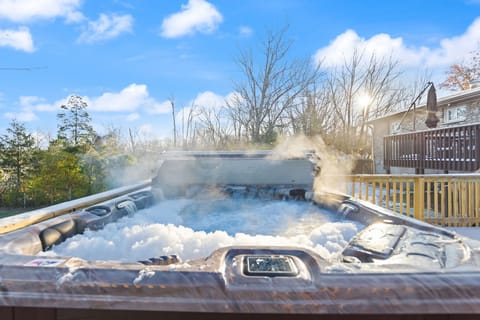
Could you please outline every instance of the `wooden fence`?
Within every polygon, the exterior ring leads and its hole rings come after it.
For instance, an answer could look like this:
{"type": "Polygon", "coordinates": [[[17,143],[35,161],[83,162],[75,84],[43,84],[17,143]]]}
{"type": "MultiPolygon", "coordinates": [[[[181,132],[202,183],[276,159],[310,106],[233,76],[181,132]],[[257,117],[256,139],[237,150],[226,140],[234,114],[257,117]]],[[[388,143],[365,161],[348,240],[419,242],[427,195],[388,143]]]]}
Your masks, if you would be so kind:
{"type": "Polygon", "coordinates": [[[342,184],[342,191],[360,199],[365,200],[394,211],[430,223],[443,226],[480,226],[480,174],[461,174],[457,175],[358,175],[346,177],[346,183],[342,184]]]}

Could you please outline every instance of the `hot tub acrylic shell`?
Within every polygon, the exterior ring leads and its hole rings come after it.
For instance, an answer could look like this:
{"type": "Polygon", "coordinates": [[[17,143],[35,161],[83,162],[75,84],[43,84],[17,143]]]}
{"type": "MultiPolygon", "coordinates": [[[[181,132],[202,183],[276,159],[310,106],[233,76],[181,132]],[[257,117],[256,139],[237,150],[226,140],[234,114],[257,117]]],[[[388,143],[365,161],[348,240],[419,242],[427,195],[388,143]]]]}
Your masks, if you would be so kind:
{"type": "MultiPolygon", "coordinates": [[[[87,261],[75,257],[41,256],[36,254],[87,228],[95,229],[131,213],[127,204],[134,203],[139,206],[149,206],[160,189],[162,196],[175,196],[188,190],[187,186],[175,182],[170,174],[158,174],[151,187],[131,190],[118,197],[5,233],[0,236],[1,251],[0,258],[0,313],[13,316],[27,310],[57,310],[48,316],[55,320],[63,314],[72,318],[88,313],[90,317],[120,314],[107,312],[124,311],[131,315],[161,314],[165,316],[188,315],[234,318],[249,315],[257,318],[286,315],[301,317],[325,315],[439,315],[480,314],[480,292],[479,243],[437,227],[417,221],[367,203],[336,194],[312,194],[307,179],[294,180],[287,173],[285,179],[269,180],[284,198],[299,199],[298,194],[287,190],[304,190],[305,199],[330,210],[343,218],[359,221],[367,226],[343,250],[336,260],[327,260],[307,248],[282,246],[276,247],[260,244],[256,246],[220,248],[204,258],[174,263],[148,264],[139,262],[87,261]],[[163,192],[166,186],[174,186],[167,192],[163,192]]],[[[238,186],[223,175],[213,175],[208,185],[225,188],[238,186]]],[[[194,165],[197,158],[189,156],[187,162],[182,162],[183,169],[189,167],[200,172],[192,177],[191,185],[199,182],[198,177],[207,171],[194,165]]],[[[307,162],[273,162],[277,171],[286,163],[290,166],[308,168],[307,162]]],[[[212,170],[211,163],[220,163],[226,172],[239,165],[232,166],[212,157],[210,162],[203,166],[212,170]]],[[[259,190],[267,185],[254,180],[254,184],[259,190]]]]}

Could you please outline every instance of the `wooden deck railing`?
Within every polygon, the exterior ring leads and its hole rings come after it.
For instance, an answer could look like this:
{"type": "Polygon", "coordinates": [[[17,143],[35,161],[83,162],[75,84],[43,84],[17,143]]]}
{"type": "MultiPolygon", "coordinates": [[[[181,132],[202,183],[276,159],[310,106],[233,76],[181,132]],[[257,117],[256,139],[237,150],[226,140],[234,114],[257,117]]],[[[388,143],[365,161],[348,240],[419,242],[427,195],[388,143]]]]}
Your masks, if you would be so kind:
{"type": "Polygon", "coordinates": [[[363,200],[368,201],[402,214],[430,223],[443,226],[480,226],[480,174],[461,174],[459,175],[358,175],[348,177],[342,191],[363,200]]]}
{"type": "Polygon", "coordinates": [[[386,168],[395,167],[404,167],[421,169],[432,169],[462,171],[474,171],[480,169],[480,124],[473,124],[462,126],[452,127],[401,134],[393,135],[384,137],[384,164],[386,168]]]}

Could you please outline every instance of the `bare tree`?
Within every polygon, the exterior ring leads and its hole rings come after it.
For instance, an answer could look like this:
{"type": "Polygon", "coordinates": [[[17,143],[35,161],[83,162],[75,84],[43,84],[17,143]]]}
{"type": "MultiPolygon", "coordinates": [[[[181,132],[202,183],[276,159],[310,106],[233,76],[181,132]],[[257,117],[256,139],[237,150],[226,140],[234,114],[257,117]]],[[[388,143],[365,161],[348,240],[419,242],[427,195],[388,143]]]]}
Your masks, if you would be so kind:
{"type": "Polygon", "coordinates": [[[195,137],[196,132],[195,128],[198,121],[198,107],[195,103],[195,101],[192,101],[190,106],[184,108],[178,113],[181,118],[182,144],[182,148],[186,149],[188,148],[192,148],[196,142],[195,137]]]}
{"type": "Polygon", "coordinates": [[[300,60],[291,60],[289,55],[293,42],[285,38],[287,27],[277,32],[268,32],[265,39],[261,45],[261,55],[259,60],[255,60],[251,50],[242,51],[237,59],[237,63],[244,78],[241,82],[235,84],[234,88],[237,93],[233,99],[227,103],[235,136],[239,138],[244,134],[249,142],[258,143],[272,142],[275,138],[275,130],[282,117],[288,117],[287,111],[297,103],[301,94],[319,78],[319,66],[313,67],[309,58],[300,60]]]}
{"type": "Polygon", "coordinates": [[[203,146],[209,146],[218,149],[227,148],[233,136],[233,132],[231,124],[227,115],[228,110],[224,107],[216,108],[200,107],[197,115],[198,122],[196,128],[197,136],[203,146]]]}
{"type": "Polygon", "coordinates": [[[182,127],[182,144],[183,148],[193,149],[200,148],[219,148],[226,147],[228,142],[232,141],[233,135],[232,122],[230,119],[228,111],[224,105],[218,106],[213,106],[197,105],[195,101],[192,101],[191,105],[182,109],[176,117],[181,117],[182,127]]]}
{"type": "Polygon", "coordinates": [[[351,58],[330,72],[325,83],[326,98],[321,99],[325,104],[319,110],[324,113],[333,113],[329,121],[333,121],[334,126],[329,126],[330,130],[327,132],[339,149],[347,153],[368,153],[367,125],[369,120],[386,114],[394,110],[399,103],[405,98],[403,90],[397,80],[401,73],[398,69],[398,62],[388,58],[379,58],[374,54],[368,57],[362,52],[355,50],[351,58]]]}
{"type": "Polygon", "coordinates": [[[129,136],[129,140],[132,154],[136,154],[137,145],[135,137],[138,133],[136,132],[134,133],[131,128],[128,128],[129,136]]]}
{"type": "Polygon", "coordinates": [[[324,140],[328,139],[328,134],[333,128],[333,113],[328,110],[329,106],[330,106],[328,102],[329,97],[325,88],[321,87],[319,90],[317,86],[313,86],[305,91],[301,100],[295,107],[289,110],[290,122],[293,134],[302,134],[309,137],[312,137],[320,135],[324,140]]]}
{"type": "Polygon", "coordinates": [[[171,106],[172,112],[173,130],[173,142],[175,148],[177,145],[177,140],[176,142],[177,136],[176,121],[175,104],[175,100],[173,94],[169,99],[170,104],[171,106]]]}

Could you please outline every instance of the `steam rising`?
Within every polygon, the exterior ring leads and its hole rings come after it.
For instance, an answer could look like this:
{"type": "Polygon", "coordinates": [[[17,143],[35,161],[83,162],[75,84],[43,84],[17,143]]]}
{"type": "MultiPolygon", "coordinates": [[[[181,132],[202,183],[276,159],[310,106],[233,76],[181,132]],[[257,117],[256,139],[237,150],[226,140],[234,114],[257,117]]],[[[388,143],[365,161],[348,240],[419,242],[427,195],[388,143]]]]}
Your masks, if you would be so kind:
{"type": "Polygon", "coordinates": [[[138,183],[150,179],[154,176],[160,165],[160,163],[157,156],[152,155],[145,155],[137,159],[131,158],[127,160],[123,159],[117,162],[110,160],[108,168],[108,181],[112,187],[124,186],[138,183]],[[129,165],[125,165],[126,161],[134,162],[129,165]]]}
{"type": "Polygon", "coordinates": [[[307,137],[302,135],[284,137],[275,148],[273,152],[275,158],[303,158],[308,151],[314,151],[317,158],[316,165],[319,170],[315,176],[314,185],[314,192],[320,192],[324,191],[328,192],[339,191],[343,191],[347,176],[351,174],[354,166],[354,162],[352,158],[335,150],[324,143],[323,139],[319,136],[313,137],[307,137]]]}
{"type": "MultiPolygon", "coordinates": [[[[340,221],[332,214],[306,202],[264,201],[249,199],[215,199],[204,194],[207,198],[196,199],[164,200],[154,207],[137,212],[133,217],[126,217],[113,224],[106,225],[102,230],[96,231],[87,230],[83,235],[78,235],[53,248],[52,252],[42,253],[49,255],[73,256],[89,260],[137,261],[159,256],[175,254],[184,260],[200,258],[208,256],[217,248],[234,245],[295,246],[310,248],[325,258],[333,258],[361,228],[358,224],[340,221]]],[[[351,173],[352,161],[329,148],[320,137],[310,138],[303,136],[285,137],[272,152],[271,159],[280,159],[305,158],[306,152],[310,152],[311,158],[318,170],[314,178],[314,192],[329,191],[341,188],[340,178],[351,173]]],[[[154,177],[161,163],[158,156],[140,158],[137,164],[126,170],[121,170],[122,166],[112,167],[110,173],[116,185],[136,183],[142,180],[154,177]]],[[[211,175],[215,173],[215,161],[204,161],[197,159],[194,167],[211,175]]],[[[188,179],[190,173],[186,170],[174,175],[174,182],[180,184],[188,179]]]]}

